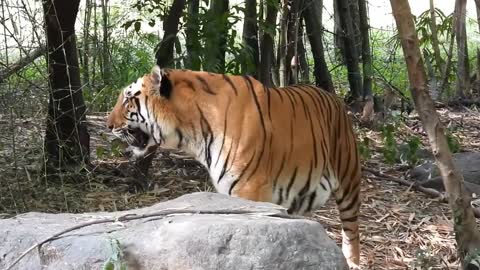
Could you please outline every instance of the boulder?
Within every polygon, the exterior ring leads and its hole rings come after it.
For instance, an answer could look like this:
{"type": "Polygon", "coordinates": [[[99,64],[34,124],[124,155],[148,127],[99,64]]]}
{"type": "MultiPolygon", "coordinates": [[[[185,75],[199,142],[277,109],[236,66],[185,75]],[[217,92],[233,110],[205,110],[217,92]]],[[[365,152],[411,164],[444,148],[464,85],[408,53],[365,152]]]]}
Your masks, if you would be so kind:
{"type": "Polygon", "coordinates": [[[26,250],[33,245],[62,231],[87,222],[115,219],[121,220],[116,222],[108,222],[82,227],[61,235],[32,250],[11,269],[42,269],[102,269],[106,263],[126,265],[129,270],[154,269],[164,270],[259,269],[348,269],[346,261],[339,247],[329,238],[321,225],[317,222],[297,217],[289,216],[284,208],[270,203],[253,202],[216,193],[199,192],[182,196],[176,199],[156,204],[150,207],[126,211],[108,213],[104,212],[77,214],[64,214],[28,213],[0,221],[0,269],[5,269],[26,250]]]}
{"type": "MultiPolygon", "coordinates": [[[[457,168],[463,175],[465,182],[465,186],[468,192],[480,195],[480,152],[461,152],[453,154],[454,162],[457,168]]],[[[445,191],[439,170],[434,161],[430,160],[412,169],[409,173],[411,179],[421,183],[422,186],[435,189],[439,191],[445,191]]]]}

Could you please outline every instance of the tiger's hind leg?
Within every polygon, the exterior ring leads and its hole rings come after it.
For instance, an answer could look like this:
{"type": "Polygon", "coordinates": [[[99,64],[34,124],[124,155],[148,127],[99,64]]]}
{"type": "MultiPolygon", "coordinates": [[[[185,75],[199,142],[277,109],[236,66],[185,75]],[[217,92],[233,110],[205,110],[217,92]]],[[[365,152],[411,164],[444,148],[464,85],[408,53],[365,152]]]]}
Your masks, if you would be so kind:
{"type": "Polygon", "coordinates": [[[340,188],[334,193],[338,209],[342,227],[342,251],[351,269],[359,269],[360,263],[360,248],[359,221],[358,221],[361,202],[360,201],[360,179],[356,181],[351,181],[345,185],[345,189],[340,188]]]}

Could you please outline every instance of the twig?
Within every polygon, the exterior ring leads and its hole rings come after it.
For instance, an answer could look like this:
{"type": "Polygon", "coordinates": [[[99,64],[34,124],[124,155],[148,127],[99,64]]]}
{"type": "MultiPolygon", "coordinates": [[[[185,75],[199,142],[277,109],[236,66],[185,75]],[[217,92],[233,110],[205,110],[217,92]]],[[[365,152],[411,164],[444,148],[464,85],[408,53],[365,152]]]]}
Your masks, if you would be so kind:
{"type": "MultiPolygon", "coordinates": [[[[377,179],[392,181],[409,187],[426,194],[435,198],[439,198],[440,202],[448,203],[448,199],[443,193],[431,188],[426,188],[415,182],[412,182],[407,180],[394,177],[384,174],[376,170],[370,168],[364,167],[362,167],[362,170],[371,173],[376,176],[377,179]]],[[[473,211],[476,218],[480,218],[480,208],[477,208],[473,207],[473,211]]]]}
{"type": "Polygon", "coordinates": [[[54,234],[35,244],[26,250],[5,269],[10,270],[14,266],[24,257],[30,252],[36,248],[48,242],[57,238],[62,235],[75,230],[94,225],[106,223],[123,222],[154,217],[166,216],[176,214],[205,214],[228,215],[237,215],[248,214],[282,218],[293,219],[298,219],[298,217],[284,213],[264,212],[258,212],[240,209],[224,210],[192,210],[181,208],[183,209],[165,209],[145,214],[138,215],[136,214],[128,214],[113,218],[108,218],[100,220],[96,220],[76,225],[54,234]]]}

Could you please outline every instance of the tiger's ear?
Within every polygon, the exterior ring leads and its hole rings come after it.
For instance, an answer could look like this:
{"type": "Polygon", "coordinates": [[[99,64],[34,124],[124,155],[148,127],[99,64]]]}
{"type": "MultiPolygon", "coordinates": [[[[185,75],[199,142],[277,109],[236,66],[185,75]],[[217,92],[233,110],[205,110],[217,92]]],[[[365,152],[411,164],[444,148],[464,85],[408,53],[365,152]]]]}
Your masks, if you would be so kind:
{"type": "Polygon", "coordinates": [[[170,97],[171,91],[171,84],[168,78],[163,71],[158,65],[155,65],[152,69],[150,76],[151,76],[152,85],[154,93],[154,95],[158,95],[164,97],[168,99],[170,97]]]}

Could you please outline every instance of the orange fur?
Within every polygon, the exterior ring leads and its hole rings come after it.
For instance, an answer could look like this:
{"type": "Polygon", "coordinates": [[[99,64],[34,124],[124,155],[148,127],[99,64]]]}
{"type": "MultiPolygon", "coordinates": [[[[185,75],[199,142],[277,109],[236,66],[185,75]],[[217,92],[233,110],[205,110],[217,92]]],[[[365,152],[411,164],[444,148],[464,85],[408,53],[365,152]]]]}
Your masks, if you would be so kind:
{"type": "MultiPolygon", "coordinates": [[[[352,125],[343,102],[334,95],[309,85],[298,85],[281,88],[268,88],[250,76],[233,76],[184,70],[158,70],[144,76],[139,96],[153,118],[146,124],[149,130],[160,130],[158,139],[160,147],[177,148],[191,154],[209,170],[213,183],[219,192],[252,200],[273,202],[287,207],[291,213],[307,213],[320,207],[332,192],[337,202],[343,229],[343,251],[351,266],[359,265],[359,234],[358,221],[360,202],[360,185],[361,179],[360,162],[352,125]]],[[[107,121],[109,127],[124,127],[127,123],[125,116],[130,112],[124,105],[124,98],[121,94],[107,121]]],[[[154,137],[155,132],[149,132],[154,137]]]]}

